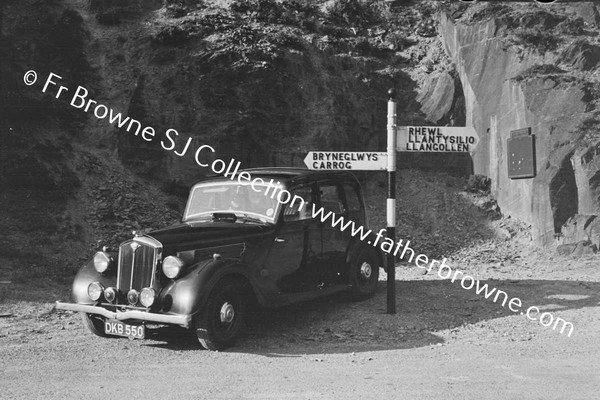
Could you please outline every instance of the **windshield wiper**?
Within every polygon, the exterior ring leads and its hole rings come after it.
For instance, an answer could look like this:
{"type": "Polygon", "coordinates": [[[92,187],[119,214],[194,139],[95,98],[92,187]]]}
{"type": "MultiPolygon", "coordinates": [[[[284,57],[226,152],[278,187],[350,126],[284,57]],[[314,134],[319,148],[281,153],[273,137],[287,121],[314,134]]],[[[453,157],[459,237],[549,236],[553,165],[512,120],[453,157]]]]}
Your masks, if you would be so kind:
{"type": "Polygon", "coordinates": [[[199,222],[203,221],[210,220],[213,218],[212,215],[204,215],[202,216],[198,216],[188,217],[188,218],[183,221],[185,222],[199,222]]]}
{"type": "Polygon", "coordinates": [[[212,214],[212,220],[215,221],[220,221],[231,222],[235,223],[238,217],[236,214],[227,212],[216,212],[212,214]]]}
{"type": "Polygon", "coordinates": [[[260,224],[267,222],[256,217],[252,217],[246,214],[242,214],[238,216],[240,217],[239,218],[244,220],[245,222],[249,222],[262,223],[260,224]]]}

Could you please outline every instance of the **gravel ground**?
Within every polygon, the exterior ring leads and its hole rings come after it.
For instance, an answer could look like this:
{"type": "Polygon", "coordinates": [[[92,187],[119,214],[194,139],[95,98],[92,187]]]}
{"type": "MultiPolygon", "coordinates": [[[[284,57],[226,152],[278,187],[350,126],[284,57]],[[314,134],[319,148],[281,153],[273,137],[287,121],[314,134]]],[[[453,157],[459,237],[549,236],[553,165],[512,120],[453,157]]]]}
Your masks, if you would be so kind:
{"type": "Polygon", "coordinates": [[[51,301],[68,296],[64,289],[53,287],[35,289],[0,283],[0,373],[1,398],[14,399],[48,398],[113,398],[268,399],[341,399],[393,397],[412,399],[460,398],[465,399],[593,399],[600,387],[600,340],[597,335],[600,325],[598,317],[600,279],[597,256],[574,260],[550,257],[522,260],[513,264],[453,264],[459,269],[522,300],[525,307],[533,305],[573,323],[575,330],[570,338],[462,288],[459,284],[441,280],[434,274],[423,275],[416,267],[401,266],[397,268],[397,315],[385,315],[385,281],[381,282],[376,296],[366,301],[354,303],[334,298],[273,311],[257,312],[247,335],[226,352],[203,351],[185,331],[169,329],[156,330],[145,340],[97,338],[85,330],[77,314],[56,312],[51,301]]]}

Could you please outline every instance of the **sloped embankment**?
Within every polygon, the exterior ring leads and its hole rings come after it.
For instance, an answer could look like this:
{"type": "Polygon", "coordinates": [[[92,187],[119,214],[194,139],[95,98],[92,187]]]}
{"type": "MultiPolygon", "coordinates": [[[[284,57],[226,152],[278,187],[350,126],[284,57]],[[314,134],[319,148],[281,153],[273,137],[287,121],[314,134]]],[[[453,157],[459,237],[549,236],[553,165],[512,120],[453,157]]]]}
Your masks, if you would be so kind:
{"type": "Polygon", "coordinates": [[[339,2],[332,8],[323,7],[324,2],[307,3],[264,1],[94,1],[82,2],[65,0],[56,2],[12,1],[0,3],[1,49],[8,62],[0,63],[2,83],[8,90],[1,95],[2,152],[0,178],[4,188],[0,213],[2,231],[11,232],[0,239],[7,278],[70,276],[82,258],[102,244],[113,244],[132,229],[167,224],[180,208],[189,184],[207,173],[193,161],[194,150],[204,143],[215,147],[218,158],[237,158],[246,167],[265,165],[299,166],[308,150],[384,150],[386,89],[397,86],[401,112],[412,124],[423,124],[427,117],[416,98],[419,87],[403,69],[419,67],[426,53],[409,50],[417,43],[413,32],[421,17],[409,7],[393,13],[381,4],[372,7],[343,8],[359,2],[339,2]],[[54,93],[41,94],[42,81],[29,88],[22,83],[23,72],[34,68],[42,79],[52,72],[62,76],[62,83],[74,90],[79,84],[89,90],[89,98],[142,122],[144,126],[153,126],[159,137],[151,144],[136,136],[54,98],[54,93]],[[191,145],[185,157],[164,151],[159,144],[168,128],[178,130],[176,151],[181,152],[189,137],[191,145]]]}

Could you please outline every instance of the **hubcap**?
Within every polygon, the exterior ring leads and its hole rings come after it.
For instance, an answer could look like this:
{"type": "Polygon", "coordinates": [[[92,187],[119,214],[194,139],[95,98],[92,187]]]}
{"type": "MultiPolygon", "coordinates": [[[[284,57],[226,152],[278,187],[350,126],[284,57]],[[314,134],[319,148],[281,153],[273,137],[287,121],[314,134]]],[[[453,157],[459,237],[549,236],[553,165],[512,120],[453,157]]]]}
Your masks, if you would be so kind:
{"type": "Polygon", "coordinates": [[[367,262],[363,262],[361,266],[360,271],[361,277],[365,279],[369,279],[372,273],[372,269],[371,265],[367,262]]]}
{"type": "Polygon", "coordinates": [[[221,308],[220,313],[220,319],[222,323],[230,323],[234,320],[235,313],[234,309],[232,305],[226,302],[221,308]]]}

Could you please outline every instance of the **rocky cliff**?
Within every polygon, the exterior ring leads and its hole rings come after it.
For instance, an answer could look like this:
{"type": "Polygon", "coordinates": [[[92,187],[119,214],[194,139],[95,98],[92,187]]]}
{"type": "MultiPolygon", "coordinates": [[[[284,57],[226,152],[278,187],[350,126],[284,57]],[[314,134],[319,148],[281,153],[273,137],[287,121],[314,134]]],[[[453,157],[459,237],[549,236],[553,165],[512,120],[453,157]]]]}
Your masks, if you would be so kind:
{"type": "MultiPolygon", "coordinates": [[[[115,244],[133,229],[162,226],[176,219],[189,185],[208,171],[195,164],[191,150],[182,158],[161,148],[160,142],[168,128],[177,130],[176,150],[181,151],[189,139],[192,150],[205,143],[215,147],[219,159],[236,158],[245,166],[300,166],[308,150],[385,150],[386,90],[394,85],[399,91],[399,125],[473,125],[482,139],[473,157],[463,154],[399,154],[400,168],[428,168],[465,175],[474,171],[490,177],[503,213],[519,217],[534,226],[537,243],[549,246],[565,221],[578,214],[598,214],[599,185],[596,117],[598,46],[597,6],[590,2],[542,6],[520,3],[462,5],[457,2],[419,1],[292,1],[87,0],[0,1],[0,186],[0,230],[10,233],[0,237],[0,262],[17,271],[24,263],[40,274],[72,274],[82,254],[88,254],[102,244],[115,244]],[[41,94],[41,82],[29,87],[23,83],[23,74],[32,68],[43,78],[51,72],[61,75],[66,86],[88,88],[90,98],[154,128],[162,137],[151,143],[54,97],[53,93],[41,94]],[[506,140],[511,130],[531,126],[537,141],[537,177],[527,180],[509,180],[506,174],[506,140]]],[[[419,225],[428,225],[425,211],[414,215],[419,225]]]]}
{"type": "Polygon", "coordinates": [[[593,2],[574,2],[543,5],[518,3],[482,4],[467,8],[448,10],[440,15],[440,32],[446,50],[455,62],[465,96],[467,125],[474,126],[482,139],[473,155],[475,172],[489,176],[492,180],[492,188],[504,213],[516,216],[533,225],[535,242],[544,246],[554,244],[563,224],[575,214],[595,214],[600,213],[598,156],[599,140],[597,115],[598,87],[597,72],[600,53],[598,42],[598,5],[593,2]],[[511,130],[530,127],[535,137],[537,177],[530,179],[508,179],[507,143],[511,130]]]}

